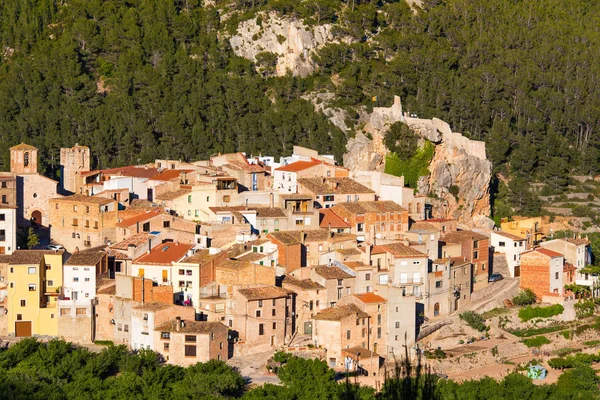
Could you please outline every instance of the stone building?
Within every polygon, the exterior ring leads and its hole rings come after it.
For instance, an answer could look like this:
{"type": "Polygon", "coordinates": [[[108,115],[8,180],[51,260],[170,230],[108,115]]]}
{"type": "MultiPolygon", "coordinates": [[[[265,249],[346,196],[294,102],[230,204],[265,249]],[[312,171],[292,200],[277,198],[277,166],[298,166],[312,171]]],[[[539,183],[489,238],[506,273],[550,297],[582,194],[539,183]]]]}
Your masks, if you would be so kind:
{"type": "Polygon", "coordinates": [[[90,151],[89,147],[76,144],[71,148],[61,148],[60,151],[61,181],[60,182],[62,190],[66,193],[75,194],[75,193],[82,194],[83,178],[80,173],[90,171],[90,151]]]}
{"type": "Polygon", "coordinates": [[[396,240],[401,232],[407,231],[409,226],[409,219],[408,212],[398,204],[392,201],[360,201],[358,202],[349,202],[339,203],[332,208],[335,213],[351,226],[350,232],[356,235],[359,242],[365,241],[373,245],[378,239],[396,240]]]}

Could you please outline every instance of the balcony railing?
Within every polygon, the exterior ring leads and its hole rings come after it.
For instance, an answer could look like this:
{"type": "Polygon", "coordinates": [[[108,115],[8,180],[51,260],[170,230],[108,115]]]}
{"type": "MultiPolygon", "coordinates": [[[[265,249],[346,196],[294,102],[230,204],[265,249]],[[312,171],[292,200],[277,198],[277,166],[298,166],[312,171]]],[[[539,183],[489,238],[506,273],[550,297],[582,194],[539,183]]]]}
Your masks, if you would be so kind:
{"type": "Polygon", "coordinates": [[[397,286],[412,285],[419,284],[419,285],[424,283],[424,279],[422,278],[414,279],[416,278],[407,278],[403,279],[401,278],[399,282],[395,285],[397,286]]]}

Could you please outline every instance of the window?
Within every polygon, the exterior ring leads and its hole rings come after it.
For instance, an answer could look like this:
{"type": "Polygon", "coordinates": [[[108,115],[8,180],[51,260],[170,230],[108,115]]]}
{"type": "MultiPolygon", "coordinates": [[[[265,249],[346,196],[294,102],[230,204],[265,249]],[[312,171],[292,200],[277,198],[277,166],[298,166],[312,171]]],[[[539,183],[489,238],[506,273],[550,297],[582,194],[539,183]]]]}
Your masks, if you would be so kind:
{"type": "Polygon", "coordinates": [[[23,320],[22,319],[22,314],[17,314],[17,318],[15,318],[19,321],[23,320]]]}
{"type": "Polygon", "coordinates": [[[60,308],[60,316],[70,316],[71,314],[71,309],[69,308],[60,308]]]}
{"type": "Polygon", "coordinates": [[[73,211],[76,212],[77,212],[77,205],[73,205],[73,211]]]}
{"type": "Polygon", "coordinates": [[[478,259],[478,255],[479,255],[478,251],[474,251],[473,256],[474,259],[478,259]]]}
{"type": "Polygon", "coordinates": [[[347,330],[346,333],[346,339],[349,340],[351,339],[351,330],[347,330]]]}
{"type": "Polygon", "coordinates": [[[169,340],[170,338],[170,332],[161,332],[161,339],[164,339],[169,340]]]}
{"type": "Polygon", "coordinates": [[[276,309],[272,309],[272,316],[276,316],[276,309]]]}
{"type": "Polygon", "coordinates": [[[54,280],[48,280],[47,282],[47,286],[51,287],[54,286],[53,281],[54,280]]]}
{"type": "Polygon", "coordinates": [[[26,300],[21,300],[20,303],[21,307],[26,307],[26,300]]]}
{"type": "Polygon", "coordinates": [[[337,281],[337,285],[339,286],[343,285],[343,281],[342,279],[338,279],[337,281]]]}
{"type": "Polygon", "coordinates": [[[436,281],[436,288],[442,288],[443,284],[443,281],[436,281]]]}
{"type": "Polygon", "coordinates": [[[34,284],[29,284],[28,286],[28,290],[31,291],[36,291],[36,285],[34,284]]]}
{"type": "Polygon", "coordinates": [[[556,272],[555,275],[555,279],[559,279],[559,272],[556,272]]]}
{"type": "Polygon", "coordinates": [[[3,214],[0,214],[0,221],[5,221],[5,214],[1,213],[3,214]]]}
{"type": "Polygon", "coordinates": [[[187,199],[188,203],[192,203],[192,195],[188,195],[187,199]]]}
{"type": "Polygon", "coordinates": [[[277,323],[275,322],[272,323],[273,330],[276,330],[277,328],[277,323]]]}
{"type": "Polygon", "coordinates": [[[85,282],[89,282],[90,280],[90,278],[89,277],[85,277],[84,280],[85,282]]]}
{"type": "Polygon", "coordinates": [[[381,325],[382,319],[382,318],[381,314],[378,314],[377,319],[377,324],[380,325],[381,325]]]}
{"type": "Polygon", "coordinates": [[[476,249],[479,247],[479,245],[478,247],[479,241],[474,241],[473,243],[473,247],[476,249]]]}
{"type": "Polygon", "coordinates": [[[485,271],[486,269],[486,264],[484,263],[482,263],[482,270],[485,271]]]}
{"type": "Polygon", "coordinates": [[[258,300],[258,307],[262,307],[263,305],[263,301],[262,300],[258,300]]]}
{"type": "Polygon", "coordinates": [[[78,226],[78,220],[79,219],[73,218],[72,222],[72,226],[78,226]]]}
{"type": "Polygon", "coordinates": [[[163,221],[163,228],[170,228],[170,221],[163,221]]]}
{"type": "Polygon", "coordinates": [[[210,196],[207,196],[206,198],[206,202],[209,202],[210,200],[210,196]]]}
{"type": "Polygon", "coordinates": [[[400,323],[401,322],[397,321],[395,323],[395,328],[398,329],[400,328],[400,323]]]}
{"type": "Polygon", "coordinates": [[[28,274],[36,274],[36,267],[29,267],[28,270],[28,274]]]}
{"type": "Polygon", "coordinates": [[[259,335],[264,335],[264,324],[259,324],[259,335]]]}
{"type": "MultiPolygon", "coordinates": [[[[85,308],[76,308],[76,315],[80,316],[83,315],[87,315],[87,309],[85,308]]],[[[128,330],[128,325],[125,325],[126,328],[125,329],[126,333],[128,330]]]]}
{"type": "Polygon", "coordinates": [[[194,335],[186,335],[185,338],[185,342],[188,343],[196,343],[196,336],[194,335]]]}
{"type": "Polygon", "coordinates": [[[187,210],[188,217],[189,216],[191,216],[191,210],[187,210]]]}
{"type": "Polygon", "coordinates": [[[499,247],[505,247],[505,242],[499,242],[499,247]]]}
{"type": "Polygon", "coordinates": [[[276,305],[276,300],[278,299],[272,299],[272,306],[275,307],[276,305]]]}
{"type": "Polygon", "coordinates": [[[295,224],[298,225],[304,225],[304,219],[302,218],[296,218],[295,224]]]}
{"type": "Polygon", "coordinates": [[[255,314],[256,318],[260,318],[261,316],[261,310],[256,310],[255,314]]]}
{"type": "Polygon", "coordinates": [[[150,232],[150,222],[147,222],[143,224],[143,232],[150,232]]]}
{"type": "Polygon", "coordinates": [[[98,229],[99,225],[98,221],[94,221],[94,229],[98,229]]]}
{"type": "Polygon", "coordinates": [[[185,345],[185,357],[196,357],[196,346],[194,345],[185,345]]]}
{"type": "Polygon", "coordinates": [[[343,287],[342,289],[341,287],[337,289],[337,299],[340,299],[342,297],[343,291],[343,287]]]}
{"type": "Polygon", "coordinates": [[[117,328],[118,331],[122,331],[122,324],[120,323],[118,323],[117,328]]]}
{"type": "Polygon", "coordinates": [[[129,332],[129,326],[128,324],[124,324],[124,332],[129,332]]]}
{"type": "Polygon", "coordinates": [[[367,281],[371,280],[371,274],[369,273],[368,272],[365,276],[365,280],[367,281]]]}
{"type": "Polygon", "coordinates": [[[170,343],[166,342],[168,343],[164,343],[163,345],[164,351],[168,351],[167,352],[169,351],[170,343]]]}
{"type": "Polygon", "coordinates": [[[381,339],[382,335],[382,331],[381,327],[378,327],[377,330],[377,338],[380,339],[381,339]]]}
{"type": "Polygon", "coordinates": [[[357,226],[357,232],[363,232],[364,230],[364,223],[358,223],[357,226]]]}
{"type": "Polygon", "coordinates": [[[73,277],[73,282],[79,282],[79,278],[77,277],[73,277]]]}

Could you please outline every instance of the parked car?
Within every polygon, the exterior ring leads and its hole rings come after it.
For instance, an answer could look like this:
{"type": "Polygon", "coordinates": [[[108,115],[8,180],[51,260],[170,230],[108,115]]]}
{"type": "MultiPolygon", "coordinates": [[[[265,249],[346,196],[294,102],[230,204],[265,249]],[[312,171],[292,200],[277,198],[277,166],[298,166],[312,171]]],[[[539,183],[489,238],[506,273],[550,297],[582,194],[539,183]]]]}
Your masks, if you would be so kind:
{"type": "Polygon", "coordinates": [[[495,274],[491,274],[489,277],[488,282],[494,282],[498,281],[503,280],[503,278],[502,274],[497,273],[495,274]]]}
{"type": "Polygon", "coordinates": [[[64,249],[65,248],[61,245],[49,245],[45,248],[49,250],[53,250],[55,251],[64,249]]]}

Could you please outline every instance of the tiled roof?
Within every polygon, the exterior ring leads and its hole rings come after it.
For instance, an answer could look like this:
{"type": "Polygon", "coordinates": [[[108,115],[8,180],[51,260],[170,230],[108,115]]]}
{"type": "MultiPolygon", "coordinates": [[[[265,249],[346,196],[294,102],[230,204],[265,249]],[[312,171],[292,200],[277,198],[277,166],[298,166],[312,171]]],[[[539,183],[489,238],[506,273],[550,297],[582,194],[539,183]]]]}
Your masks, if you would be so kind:
{"type": "Polygon", "coordinates": [[[317,195],[334,194],[371,194],[376,192],[371,189],[347,177],[335,178],[299,178],[297,182],[311,192],[317,195]]]}
{"type": "Polygon", "coordinates": [[[134,264],[151,264],[160,265],[171,264],[172,262],[176,262],[182,259],[187,253],[190,250],[194,247],[194,244],[185,244],[173,242],[164,242],[152,249],[150,253],[142,255],[133,261],[134,264]]]}
{"type": "Polygon", "coordinates": [[[302,235],[304,235],[304,242],[324,242],[328,241],[335,242],[352,240],[356,240],[356,235],[341,233],[342,234],[332,233],[325,229],[312,229],[302,231],[298,230],[294,231],[281,231],[268,233],[273,239],[278,241],[285,245],[290,245],[302,243],[302,235]]]}
{"type": "Polygon", "coordinates": [[[514,241],[522,241],[526,240],[525,238],[518,236],[508,232],[499,231],[495,231],[491,233],[505,237],[514,241]]]}
{"type": "Polygon", "coordinates": [[[91,249],[74,253],[70,257],[65,264],[67,266],[94,266],[98,264],[107,253],[101,248],[94,248],[96,249],[91,249]]]}
{"type": "Polygon", "coordinates": [[[355,304],[349,304],[344,306],[338,307],[328,308],[318,313],[313,319],[319,320],[338,321],[351,316],[357,318],[368,318],[369,314],[366,313],[359,309],[355,304]]]}
{"type": "Polygon", "coordinates": [[[240,261],[254,262],[262,259],[266,257],[266,255],[261,253],[255,252],[249,252],[245,254],[244,254],[235,258],[240,261]]]}
{"type": "Polygon", "coordinates": [[[210,254],[210,251],[207,249],[203,250],[199,250],[194,254],[188,257],[187,257],[180,261],[182,263],[187,263],[192,264],[203,265],[205,264],[217,256],[217,254],[210,254]]]}
{"type": "Polygon", "coordinates": [[[288,275],[285,275],[282,282],[284,284],[288,284],[295,287],[300,288],[304,290],[320,290],[325,288],[318,283],[313,281],[309,279],[302,280],[298,280],[288,275]]]}
{"type": "Polygon", "coordinates": [[[177,169],[167,169],[169,170],[164,170],[156,174],[149,178],[151,180],[166,181],[170,181],[176,179],[180,177],[181,173],[189,173],[194,171],[190,169],[185,169],[181,170],[177,169]]]}
{"type": "Polygon", "coordinates": [[[470,264],[470,260],[466,260],[464,259],[466,258],[458,256],[460,257],[440,258],[436,259],[432,261],[434,264],[445,264],[449,262],[451,267],[457,266],[461,266],[466,264],[470,264]]]}
{"type": "Polygon", "coordinates": [[[281,208],[259,207],[261,208],[253,208],[255,209],[257,218],[285,218],[286,214],[284,212],[281,208]]]}
{"type": "Polygon", "coordinates": [[[128,260],[130,259],[129,255],[117,250],[110,248],[107,249],[107,254],[109,257],[113,257],[117,260],[128,260]]]}
{"type": "Polygon", "coordinates": [[[6,264],[10,262],[11,255],[3,254],[1,255],[0,256],[0,264],[6,264]]]}
{"type": "Polygon", "coordinates": [[[468,240],[484,240],[489,238],[484,235],[471,231],[453,231],[455,232],[450,232],[443,236],[441,240],[447,243],[460,243],[464,242],[468,240]]]}
{"type": "Polygon", "coordinates": [[[10,257],[9,265],[26,265],[39,264],[43,256],[48,254],[63,254],[64,250],[55,251],[53,250],[15,250],[10,257]]]}
{"type": "Polygon", "coordinates": [[[411,225],[410,230],[416,231],[420,230],[422,231],[426,231],[437,232],[438,228],[431,224],[426,222],[420,221],[416,222],[411,225]]]}
{"type": "Polygon", "coordinates": [[[342,354],[348,355],[357,359],[369,359],[373,357],[374,356],[379,356],[378,354],[368,349],[361,347],[353,347],[351,348],[346,348],[342,349],[342,354]]]}
{"type": "Polygon", "coordinates": [[[354,294],[354,296],[364,303],[385,303],[386,299],[374,293],[370,292],[366,293],[356,294],[354,294]]]}
{"type": "Polygon", "coordinates": [[[318,161],[298,161],[275,169],[276,171],[291,172],[298,172],[318,165],[322,163],[318,161]]]}
{"type": "Polygon", "coordinates": [[[100,205],[113,203],[115,200],[108,198],[93,196],[88,196],[80,194],[76,194],[69,196],[52,198],[51,200],[58,201],[71,202],[75,202],[89,204],[100,204],[100,205]]]}
{"type": "Polygon", "coordinates": [[[120,227],[123,228],[131,226],[141,222],[147,221],[153,218],[161,215],[163,213],[160,211],[147,211],[149,212],[142,213],[130,218],[121,221],[116,224],[116,227],[120,227]]]}
{"type": "Polygon", "coordinates": [[[184,326],[180,327],[177,331],[177,320],[171,320],[160,325],[155,328],[155,331],[166,332],[177,332],[186,333],[205,334],[209,334],[219,327],[224,325],[219,322],[198,321],[186,320],[182,320],[184,326]]]}
{"type": "Polygon", "coordinates": [[[572,238],[568,238],[570,239],[566,239],[566,241],[572,244],[577,245],[586,245],[589,243],[587,239],[583,238],[578,238],[576,239],[572,238]]]}
{"type": "Polygon", "coordinates": [[[334,212],[337,207],[344,208],[349,212],[355,214],[377,213],[386,212],[401,212],[406,211],[403,207],[392,201],[361,201],[357,202],[347,202],[337,203],[333,208],[334,212]]]}
{"type": "Polygon", "coordinates": [[[345,256],[360,255],[361,253],[358,249],[353,247],[354,248],[337,249],[333,251],[336,252],[340,254],[345,256]]]}
{"type": "Polygon", "coordinates": [[[246,161],[236,160],[232,160],[222,166],[226,169],[241,170],[250,173],[255,172],[253,173],[260,172],[265,172],[265,170],[262,166],[255,164],[251,164],[246,161]]]}
{"type": "Polygon", "coordinates": [[[353,270],[373,269],[373,266],[365,264],[365,263],[358,261],[359,262],[350,261],[346,261],[342,263],[353,270]]]}
{"type": "Polygon", "coordinates": [[[287,290],[279,287],[273,286],[268,286],[264,287],[260,287],[244,289],[239,289],[238,291],[240,295],[244,296],[247,300],[251,301],[255,300],[272,299],[286,297],[291,293],[287,290]]]}
{"type": "Polygon", "coordinates": [[[326,208],[319,211],[321,216],[320,227],[325,229],[332,228],[336,229],[339,228],[350,228],[350,224],[346,222],[340,217],[330,208],[326,208]]]}
{"type": "Polygon", "coordinates": [[[10,150],[37,150],[37,148],[33,146],[26,144],[22,142],[22,143],[19,144],[10,148],[10,150]]]}
{"type": "Polygon", "coordinates": [[[381,254],[385,252],[391,253],[394,257],[399,258],[423,257],[427,257],[427,255],[415,249],[405,245],[402,243],[397,242],[383,245],[374,246],[370,254],[381,254]]]}
{"type": "Polygon", "coordinates": [[[156,201],[157,200],[172,200],[187,194],[191,192],[191,189],[187,188],[183,188],[185,189],[180,189],[175,191],[165,192],[161,194],[155,196],[156,201]]]}
{"type": "Polygon", "coordinates": [[[559,257],[563,257],[563,255],[557,252],[544,248],[536,248],[534,251],[538,252],[552,258],[559,257]]]}
{"type": "Polygon", "coordinates": [[[341,269],[335,266],[315,266],[314,269],[316,273],[326,279],[339,279],[354,278],[354,277],[341,269]]]}
{"type": "Polygon", "coordinates": [[[97,294],[101,294],[112,295],[116,294],[116,284],[111,284],[113,285],[106,286],[102,288],[97,291],[97,294]]]}
{"type": "Polygon", "coordinates": [[[124,250],[128,250],[129,246],[132,245],[135,247],[138,247],[143,244],[148,242],[149,237],[149,233],[139,233],[133,235],[126,239],[120,242],[110,246],[111,249],[124,250]]]}

